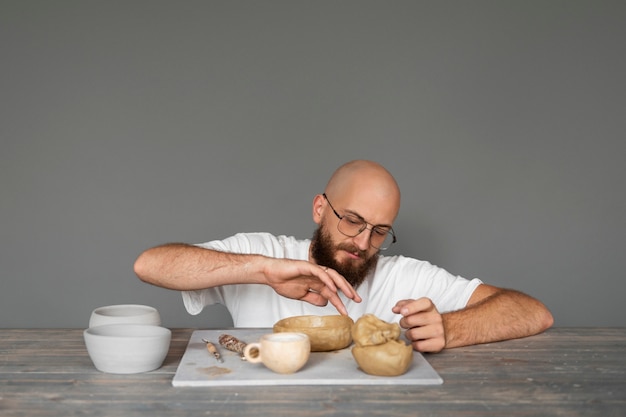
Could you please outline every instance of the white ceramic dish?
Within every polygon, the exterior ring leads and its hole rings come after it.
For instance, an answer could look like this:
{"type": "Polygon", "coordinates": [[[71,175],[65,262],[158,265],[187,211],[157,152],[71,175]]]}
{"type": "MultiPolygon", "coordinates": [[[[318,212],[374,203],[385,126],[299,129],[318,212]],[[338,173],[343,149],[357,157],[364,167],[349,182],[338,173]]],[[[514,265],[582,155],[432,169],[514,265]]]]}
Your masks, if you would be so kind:
{"type": "Polygon", "coordinates": [[[87,328],[83,334],[87,350],[96,368],[102,372],[118,374],[126,374],[146,372],[160,368],[168,352],[171,339],[171,331],[166,328],[152,325],[132,324],[111,324],[87,328]]]}
{"type": "Polygon", "coordinates": [[[134,324],[161,325],[161,320],[160,315],[154,307],[144,305],[130,304],[122,304],[99,307],[92,311],[89,322],[89,327],[111,324],[134,324]]]}

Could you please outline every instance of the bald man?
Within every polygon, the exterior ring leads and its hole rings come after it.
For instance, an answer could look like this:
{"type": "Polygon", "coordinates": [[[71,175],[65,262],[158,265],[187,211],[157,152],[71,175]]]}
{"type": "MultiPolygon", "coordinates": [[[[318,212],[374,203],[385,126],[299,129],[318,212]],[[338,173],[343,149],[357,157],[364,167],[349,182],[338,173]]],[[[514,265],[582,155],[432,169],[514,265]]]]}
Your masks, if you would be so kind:
{"type": "Polygon", "coordinates": [[[227,306],[236,327],[271,327],[276,321],[289,316],[344,314],[356,319],[370,312],[383,320],[400,324],[415,350],[423,352],[438,352],[446,348],[518,338],[540,333],[553,324],[552,314],[541,302],[525,294],[488,285],[475,278],[471,280],[454,275],[425,261],[401,256],[382,256],[382,252],[396,241],[392,226],[400,208],[400,190],[393,176],[382,166],[372,161],[356,160],[339,167],[331,177],[323,193],[314,197],[312,207],[313,220],[319,226],[310,240],[260,233],[241,233],[223,240],[194,245],[173,243],[145,250],[135,262],[135,272],[140,279],[157,286],[182,291],[184,304],[189,314],[199,314],[205,306],[218,303],[227,306]]]}

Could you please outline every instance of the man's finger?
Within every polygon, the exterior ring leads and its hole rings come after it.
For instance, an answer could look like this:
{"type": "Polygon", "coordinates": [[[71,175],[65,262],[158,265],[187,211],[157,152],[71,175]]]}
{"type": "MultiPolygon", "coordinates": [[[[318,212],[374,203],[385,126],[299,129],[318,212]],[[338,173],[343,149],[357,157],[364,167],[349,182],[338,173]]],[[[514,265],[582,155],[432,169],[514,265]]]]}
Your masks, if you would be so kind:
{"type": "Polygon", "coordinates": [[[393,311],[402,315],[405,317],[424,311],[431,309],[433,305],[431,300],[425,297],[414,300],[404,300],[397,303],[393,310],[393,311]]]}
{"type": "MultiPolygon", "coordinates": [[[[348,298],[356,302],[361,302],[362,299],[353,287],[347,281],[347,280],[336,271],[329,268],[325,268],[324,271],[329,279],[333,284],[333,286],[328,286],[332,289],[337,290],[341,290],[344,295],[348,298]]],[[[321,278],[325,284],[327,281],[323,278],[321,278]]]]}
{"type": "Polygon", "coordinates": [[[305,301],[313,305],[322,307],[327,305],[328,301],[327,299],[317,292],[310,290],[306,295],[301,298],[301,300],[305,301]]]}
{"type": "Polygon", "coordinates": [[[320,292],[319,295],[332,304],[337,310],[340,314],[344,315],[348,315],[347,309],[340,298],[337,293],[333,292],[327,287],[323,287],[320,292]]]}

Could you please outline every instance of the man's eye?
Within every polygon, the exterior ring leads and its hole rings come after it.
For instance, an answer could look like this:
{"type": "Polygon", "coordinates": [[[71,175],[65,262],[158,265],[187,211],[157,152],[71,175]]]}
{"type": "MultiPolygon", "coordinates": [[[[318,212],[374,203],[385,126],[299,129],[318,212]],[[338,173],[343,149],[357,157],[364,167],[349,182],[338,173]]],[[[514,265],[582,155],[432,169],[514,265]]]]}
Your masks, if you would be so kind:
{"type": "Polygon", "coordinates": [[[373,229],[373,230],[375,234],[382,237],[387,235],[389,231],[388,229],[380,228],[377,227],[373,229]]]}
{"type": "Polygon", "coordinates": [[[363,223],[364,222],[357,218],[349,216],[345,216],[347,217],[344,217],[346,221],[352,225],[356,225],[355,226],[363,224],[363,223]]]}

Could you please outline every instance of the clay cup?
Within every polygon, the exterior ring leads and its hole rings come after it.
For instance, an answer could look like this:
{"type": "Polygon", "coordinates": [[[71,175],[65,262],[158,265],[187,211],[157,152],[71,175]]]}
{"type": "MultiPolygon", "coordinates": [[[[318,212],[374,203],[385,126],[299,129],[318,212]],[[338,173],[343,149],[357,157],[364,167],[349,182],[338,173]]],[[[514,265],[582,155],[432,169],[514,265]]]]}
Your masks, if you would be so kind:
{"type": "Polygon", "coordinates": [[[301,369],[308,361],[311,351],[309,337],[302,333],[285,332],[283,333],[274,333],[263,335],[257,343],[249,343],[244,350],[244,355],[247,361],[251,363],[263,363],[266,367],[275,372],[282,374],[289,374],[294,373],[301,369]]]}

